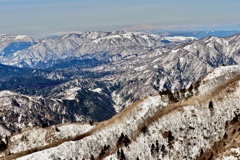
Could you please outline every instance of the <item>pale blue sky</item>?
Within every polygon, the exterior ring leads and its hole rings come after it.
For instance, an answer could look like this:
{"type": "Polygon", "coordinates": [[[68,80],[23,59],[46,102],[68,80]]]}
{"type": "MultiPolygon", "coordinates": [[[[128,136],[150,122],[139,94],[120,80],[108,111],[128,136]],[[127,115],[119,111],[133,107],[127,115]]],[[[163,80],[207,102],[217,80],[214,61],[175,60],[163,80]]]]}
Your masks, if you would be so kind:
{"type": "Polygon", "coordinates": [[[78,31],[82,32],[86,31],[99,30],[105,31],[114,30],[150,28],[155,28],[179,26],[186,26],[190,27],[195,26],[227,26],[240,24],[240,0],[0,0],[0,33],[15,34],[30,34],[34,35],[45,34],[64,31],[78,31]]]}

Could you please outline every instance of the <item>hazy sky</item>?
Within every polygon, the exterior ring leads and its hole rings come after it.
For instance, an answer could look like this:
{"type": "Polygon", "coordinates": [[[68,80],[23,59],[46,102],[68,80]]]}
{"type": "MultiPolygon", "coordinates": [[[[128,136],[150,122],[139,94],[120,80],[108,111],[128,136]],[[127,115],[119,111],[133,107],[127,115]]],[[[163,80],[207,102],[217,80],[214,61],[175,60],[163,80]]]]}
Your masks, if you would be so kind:
{"type": "Polygon", "coordinates": [[[64,31],[80,31],[103,30],[101,31],[112,30],[135,29],[160,27],[185,26],[217,26],[215,25],[223,26],[240,24],[240,0],[0,0],[0,33],[15,34],[30,34],[34,35],[41,34],[46,34],[64,31]]]}

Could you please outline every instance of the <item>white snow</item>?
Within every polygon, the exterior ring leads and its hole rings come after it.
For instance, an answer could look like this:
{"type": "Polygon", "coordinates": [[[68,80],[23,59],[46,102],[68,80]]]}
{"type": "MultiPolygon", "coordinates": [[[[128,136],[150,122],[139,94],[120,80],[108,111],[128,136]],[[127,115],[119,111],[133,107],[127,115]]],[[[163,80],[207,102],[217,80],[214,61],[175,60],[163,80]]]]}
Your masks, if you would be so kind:
{"type": "Polygon", "coordinates": [[[18,41],[29,42],[35,42],[38,40],[36,40],[31,37],[27,35],[17,35],[14,40],[14,41],[18,41]]]}
{"type": "Polygon", "coordinates": [[[5,91],[0,91],[0,97],[12,95],[16,95],[17,93],[7,90],[3,90],[5,91]]]}
{"type": "Polygon", "coordinates": [[[10,136],[11,134],[12,133],[0,125],[0,133],[1,137],[10,136]]]}
{"type": "Polygon", "coordinates": [[[112,40],[110,39],[114,40],[113,39],[121,38],[121,36],[119,35],[109,35],[109,36],[98,38],[92,41],[92,42],[97,43],[101,42],[99,41],[108,40],[112,40]]]}
{"type": "Polygon", "coordinates": [[[121,108],[121,103],[123,103],[123,100],[120,95],[116,93],[116,91],[114,91],[114,93],[113,91],[111,95],[112,97],[112,98],[115,103],[114,107],[113,105],[114,108],[117,113],[121,111],[122,107],[121,108]]]}
{"type": "Polygon", "coordinates": [[[149,66],[141,66],[134,68],[135,71],[139,72],[144,70],[149,66]]]}
{"type": "Polygon", "coordinates": [[[91,89],[91,91],[99,93],[103,92],[102,91],[102,89],[100,88],[94,88],[96,89],[91,89]]]}
{"type": "MultiPolygon", "coordinates": [[[[224,153],[228,153],[230,155],[226,156],[228,155],[224,155],[223,157],[221,157],[221,160],[239,160],[240,154],[240,148],[232,148],[228,151],[223,153],[224,154],[224,153]],[[231,153],[234,153],[234,155],[231,155],[231,153]]],[[[217,160],[220,160],[220,158],[217,158],[217,160]]]]}
{"type": "Polygon", "coordinates": [[[77,95],[79,90],[80,90],[82,89],[78,87],[74,87],[74,88],[67,89],[64,91],[58,94],[57,97],[61,97],[62,99],[71,100],[75,100],[76,96],[77,95]]]}
{"type": "Polygon", "coordinates": [[[17,36],[16,36],[15,40],[21,40],[29,37],[26,35],[19,35],[17,36]]]}
{"type": "Polygon", "coordinates": [[[174,53],[177,53],[179,50],[180,49],[175,49],[170,52],[174,53]]]}

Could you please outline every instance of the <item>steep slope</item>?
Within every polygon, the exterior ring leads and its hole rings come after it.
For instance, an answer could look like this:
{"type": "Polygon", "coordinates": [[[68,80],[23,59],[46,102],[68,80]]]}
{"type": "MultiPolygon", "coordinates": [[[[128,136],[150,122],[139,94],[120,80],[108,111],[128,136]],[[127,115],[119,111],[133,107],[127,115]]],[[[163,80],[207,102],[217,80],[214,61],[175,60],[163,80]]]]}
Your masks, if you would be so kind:
{"type": "MultiPolygon", "coordinates": [[[[226,138],[226,134],[230,137],[237,134],[239,123],[238,119],[240,112],[239,104],[240,86],[240,66],[229,66],[227,67],[219,67],[211,72],[196,84],[184,91],[176,92],[174,95],[169,92],[163,92],[159,95],[149,97],[137,102],[115,116],[111,119],[101,123],[90,130],[73,138],[68,139],[56,144],[59,146],[48,145],[52,148],[37,152],[17,159],[81,159],[83,158],[88,159],[92,158],[99,159],[137,159],[186,159],[209,158],[217,156],[214,151],[207,154],[209,149],[217,143],[226,138]],[[231,132],[236,134],[228,134],[231,132]]],[[[5,159],[16,158],[33,152],[40,149],[33,149],[26,151],[23,149],[12,155],[7,156],[5,159]]]]}
{"type": "Polygon", "coordinates": [[[212,37],[208,37],[204,39],[193,42],[184,46],[177,47],[168,53],[163,55],[159,64],[157,77],[155,83],[155,87],[160,89],[169,88],[173,90],[182,86],[188,86],[190,82],[194,82],[209,71],[218,66],[225,65],[230,65],[239,64],[239,52],[238,54],[240,44],[238,39],[239,35],[234,37],[233,43],[230,43],[230,41],[222,38],[212,37]]]}

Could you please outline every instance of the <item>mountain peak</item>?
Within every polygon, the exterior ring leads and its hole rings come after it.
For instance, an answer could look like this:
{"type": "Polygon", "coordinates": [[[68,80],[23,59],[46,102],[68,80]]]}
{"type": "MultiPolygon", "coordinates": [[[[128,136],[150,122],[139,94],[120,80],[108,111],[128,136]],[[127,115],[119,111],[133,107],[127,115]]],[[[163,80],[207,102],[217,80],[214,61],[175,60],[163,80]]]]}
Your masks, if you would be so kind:
{"type": "Polygon", "coordinates": [[[14,41],[23,42],[37,42],[37,40],[27,35],[17,35],[14,39],[14,41]]]}

